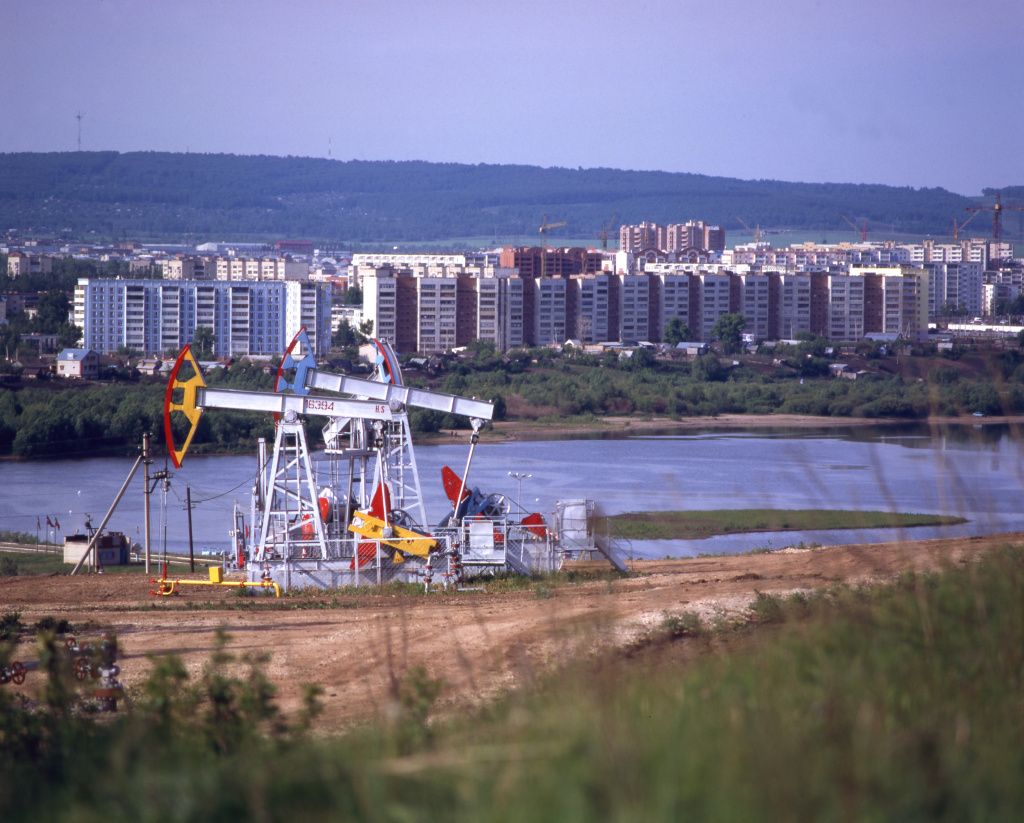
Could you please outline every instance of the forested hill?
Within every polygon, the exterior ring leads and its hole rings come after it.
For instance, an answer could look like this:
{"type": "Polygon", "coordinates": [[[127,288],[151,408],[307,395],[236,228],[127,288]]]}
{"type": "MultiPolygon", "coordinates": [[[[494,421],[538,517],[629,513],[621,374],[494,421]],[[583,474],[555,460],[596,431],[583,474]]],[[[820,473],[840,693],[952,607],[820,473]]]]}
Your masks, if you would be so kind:
{"type": "Polygon", "coordinates": [[[568,224],[558,234],[570,237],[594,237],[602,227],[621,222],[707,220],[737,231],[740,217],[751,226],[820,230],[847,229],[843,216],[889,231],[944,234],[972,200],[939,188],[919,189],[872,185],[791,183],[765,180],[751,181],[682,173],[446,163],[341,161],[313,158],[157,153],[76,152],[0,154],[0,228],[32,229],[38,233],[95,231],[107,237],[236,239],[291,236],[347,242],[416,241],[460,237],[505,238],[535,234],[543,217],[568,224]]]}

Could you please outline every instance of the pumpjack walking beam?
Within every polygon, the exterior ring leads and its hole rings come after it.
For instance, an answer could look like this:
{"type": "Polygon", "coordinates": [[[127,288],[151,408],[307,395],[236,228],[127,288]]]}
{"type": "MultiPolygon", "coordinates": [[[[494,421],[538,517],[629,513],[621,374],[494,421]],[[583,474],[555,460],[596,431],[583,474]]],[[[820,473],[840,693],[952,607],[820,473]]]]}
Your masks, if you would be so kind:
{"type": "Polygon", "coordinates": [[[314,542],[322,560],[328,557],[326,538],[313,479],[310,456],[301,417],[313,415],[332,419],[341,416],[388,422],[395,419],[396,413],[388,403],[338,398],[286,395],[265,392],[212,389],[207,387],[190,347],[186,346],[181,352],[169,377],[165,399],[164,417],[167,448],[175,467],[180,469],[204,410],[212,408],[274,413],[280,416],[270,470],[261,483],[265,492],[261,516],[262,531],[254,560],[266,559],[270,550],[268,542],[273,539],[273,551],[285,559],[290,558],[293,546],[300,543],[306,550],[314,542]],[[173,417],[176,413],[183,415],[190,425],[181,446],[176,445],[173,417]],[[315,540],[295,540],[292,533],[305,525],[312,526],[315,540]],[[192,370],[192,377],[182,378],[182,369],[187,366],[192,370]]]}

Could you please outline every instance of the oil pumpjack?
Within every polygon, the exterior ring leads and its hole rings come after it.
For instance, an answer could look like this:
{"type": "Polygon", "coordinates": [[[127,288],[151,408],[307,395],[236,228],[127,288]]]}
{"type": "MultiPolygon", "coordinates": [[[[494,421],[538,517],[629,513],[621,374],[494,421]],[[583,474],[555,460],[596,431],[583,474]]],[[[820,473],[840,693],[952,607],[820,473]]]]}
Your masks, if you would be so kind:
{"type": "Polygon", "coordinates": [[[562,557],[542,517],[536,513],[517,521],[504,495],[484,495],[466,485],[481,426],[493,417],[492,403],[404,386],[397,357],[387,340],[373,340],[376,356],[374,380],[318,370],[308,336],[301,329],[286,351],[278,371],[275,393],[209,388],[188,345],[181,351],[169,377],[165,400],[165,434],[172,463],[180,469],[204,410],[225,409],[272,413],[276,421],[273,450],[268,460],[266,441],[258,442],[258,470],[248,527],[237,512],[233,532],[236,541],[235,562],[253,580],[272,580],[286,589],[296,585],[325,587],[394,581],[455,583],[466,574],[512,569],[522,573],[555,570],[562,557]],[[468,417],[471,424],[469,451],[461,478],[446,466],[443,481],[453,508],[437,527],[429,525],[422,496],[407,409],[421,408],[468,417]],[[328,480],[319,491],[303,420],[309,417],[327,418],[323,431],[328,480]]]}

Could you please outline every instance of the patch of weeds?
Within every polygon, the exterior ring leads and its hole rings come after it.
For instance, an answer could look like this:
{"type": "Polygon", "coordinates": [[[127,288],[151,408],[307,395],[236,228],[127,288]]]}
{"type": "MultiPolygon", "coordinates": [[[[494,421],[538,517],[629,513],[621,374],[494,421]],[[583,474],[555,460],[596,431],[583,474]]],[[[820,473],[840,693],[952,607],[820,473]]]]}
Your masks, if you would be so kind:
{"type": "Polygon", "coordinates": [[[0,558],[0,577],[11,577],[18,576],[19,572],[18,562],[14,558],[8,557],[0,558]]]}
{"type": "Polygon", "coordinates": [[[534,593],[537,599],[550,599],[554,594],[552,586],[545,582],[538,582],[534,588],[534,593]]]}
{"type": "Polygon", "coordinates": [[[74,632],[74,627],[65,619],[57,619],[52,616],[46,616],[37,621],[32,628],[36,631],[45,631],[57,634],[68,634],[74,632]]]}
{"type": "Polygon", "coordinates": [[[4,641],[16,639],[25,628],[21,621],[21,613],[16,611],[7,611],[0,618],[0,640],[4,641]]]}
{"type": "Polygon", "coordinates": [[[670,638],[677,639],[688,637],[698,637],[706,634],[706,629],[699,616],[693,612],[688,611],[680,613],[664,612],[660,625],[661,631],[670,638]]]}
{"type": "Polygon", "coordinates": [[[781,623],[785,621],[785,613],[781,599],[777,596],[763,593],[759,591],[750,607],[752,622],[760,624],[768,624],[781,623]]]}

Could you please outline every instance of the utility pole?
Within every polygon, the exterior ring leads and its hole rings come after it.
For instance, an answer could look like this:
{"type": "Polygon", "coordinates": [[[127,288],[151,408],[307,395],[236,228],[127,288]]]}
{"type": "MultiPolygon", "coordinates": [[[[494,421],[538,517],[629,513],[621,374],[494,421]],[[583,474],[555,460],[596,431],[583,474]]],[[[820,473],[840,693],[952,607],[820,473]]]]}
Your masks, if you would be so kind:
{"type": "Polygon", "coordinates": [[[192,512],[191,493],[190,486],[186,484],[186,501],[189,545],[189,551],[190,573],[195,571],[194,559],[193,538],[192,512]]]}
{"type": "Polygon", "coordinates": [[[147,431],[143,436],[144,489],[144,538],[145,560],[145,574],[150,575],[151,549],[150,508],[150,482],[149,467],[151,463],[150,454],[150,435],[147,431]]]}
{"type": "Polygon", "coordinates": [[[80,153],[82,149],[81,144],[81,125],[84,113],[80,111],[76,112],[77,128],[77,151],[80,153]]]}

